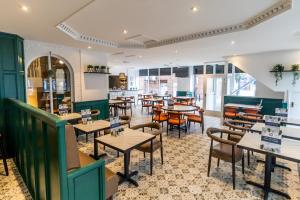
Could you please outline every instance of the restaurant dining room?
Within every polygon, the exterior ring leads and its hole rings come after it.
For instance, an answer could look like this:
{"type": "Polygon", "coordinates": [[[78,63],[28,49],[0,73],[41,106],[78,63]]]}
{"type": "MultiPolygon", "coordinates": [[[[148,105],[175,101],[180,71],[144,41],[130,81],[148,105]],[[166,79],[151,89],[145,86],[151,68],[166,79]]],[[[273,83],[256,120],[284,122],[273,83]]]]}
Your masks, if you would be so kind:
{"type": "Polygon", "coordinates": [[[285,199],[300,200],[300,0],[229,0],[225,1],[209,0],[166,0],[162,1],[110,0],[1,0],[0,5],[0,200],[224,200],[280,200],[285,199]]]}

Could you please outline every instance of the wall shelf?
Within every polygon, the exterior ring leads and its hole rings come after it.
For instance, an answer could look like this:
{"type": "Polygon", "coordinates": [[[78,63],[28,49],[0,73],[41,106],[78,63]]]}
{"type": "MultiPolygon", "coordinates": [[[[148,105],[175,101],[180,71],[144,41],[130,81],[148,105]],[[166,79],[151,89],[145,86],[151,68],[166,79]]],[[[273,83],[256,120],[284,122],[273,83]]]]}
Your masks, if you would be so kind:
{"type": "MultiPolygon", "coordinates": [[[[300,72],[300,70],[292,71],[294,70],[285,70],[281,72],[283,73],[287,73],[296,72],[300,72]]],[[[279,72],[277,71],[272,70],[269,72],[274,73],[279,72]]]]}
{"type": "Polygon", "coordinates": [[[110,74],[112,73],[102,72],[84,72],[84,74],[110,74]]]}

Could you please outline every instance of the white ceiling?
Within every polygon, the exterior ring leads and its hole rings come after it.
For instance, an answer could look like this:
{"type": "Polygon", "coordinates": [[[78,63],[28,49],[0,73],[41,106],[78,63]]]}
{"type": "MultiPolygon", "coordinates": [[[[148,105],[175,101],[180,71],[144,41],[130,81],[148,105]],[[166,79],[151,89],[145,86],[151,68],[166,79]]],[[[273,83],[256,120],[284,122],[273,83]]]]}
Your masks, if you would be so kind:
{"type": "MultiPolygon", "coordinates": [[[[177,36],[233,24],[240,23],[279,1],[277,0],[228,0],[224,1],[216,0],[117,0],[95,0],[82,9],[91,0],[25,0],[21,1],[15,0],[0,0],[0,31],[16,33],[27,39],[42,41],[82,48],[87,48],[88,44],[74,40],[56,28],[57,24],[64,22],[81,32],[95,37],[116,42],[123,42],[128,37],[139,34],[143,34],[160,40],[177,36]],[[21,2],[29,7],[29,12],[25,13],[19,7],[21,2]],[[197,6],[200,10],[195,14],[191,10],[191,6],[197,6]],[[123,29],[129,30],[127,36],[122,33],[123,29]]],[[[274,50],[300,48],[300,0],[294,0],[292,9],[263,23],[248,30],[207,38],[147,49],[116,49],[93,44],[93,49],[111,54],[118,52],[124,52],[124,54],[109,57],[109,65],[122,69],[136,67],[160,67],[166,64],[177,65],[193,65],[205,62],[222,60],[224,55],[242,54],[274,50]],[[128,59],[125,55],[137,55],[128,59]],[[235,41],[235,45],[231,45],[231,41],[235,41]],[[124,64],[123,61],[130,61],[124,64]]]]}

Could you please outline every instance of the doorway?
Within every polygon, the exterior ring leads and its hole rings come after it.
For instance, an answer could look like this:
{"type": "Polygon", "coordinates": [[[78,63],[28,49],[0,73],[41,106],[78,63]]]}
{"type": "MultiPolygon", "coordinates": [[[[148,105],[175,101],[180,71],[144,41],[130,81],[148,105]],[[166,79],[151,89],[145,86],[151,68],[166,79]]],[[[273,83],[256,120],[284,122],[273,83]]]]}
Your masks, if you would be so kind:
{"type": "Polygon", "coordinates": [[[289,92],[289,101],[288,114],[289,118],[294,119],[300,119],[300,105],[299,101],[300,97],[300,92],[289,92]]]}
{"type": "Polygon", "coordinates": [[[68,63],[64,59],[52,56],[42,56],[32,61],[27,70],[27,100],[29,104],[33,106],[52,113],[57,113],[58,111],[59,105],[64,104],[68,105],[68,110],[71,111],[72,89],[71,82],[72,80],[71,73],[68,67],[70,67],[68,63]]]}

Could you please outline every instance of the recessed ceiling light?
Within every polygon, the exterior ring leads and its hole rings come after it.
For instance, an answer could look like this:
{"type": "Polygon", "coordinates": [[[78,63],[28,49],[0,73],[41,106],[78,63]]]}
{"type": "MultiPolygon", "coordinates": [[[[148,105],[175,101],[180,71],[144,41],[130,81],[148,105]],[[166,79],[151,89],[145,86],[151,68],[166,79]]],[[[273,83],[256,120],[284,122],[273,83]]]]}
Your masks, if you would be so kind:
{"type": "Polygon", "coordinates": [[[235,43],[235,41],[231,41],[231,45],[234,45],[235,43]]]}
{"type": "Polygon", "coordinates": [[[123,31],[123,34],[127,34],[128,32],[125,28],[123,31]]]}
{"type": "Polygon", "coordinates": [[[138,58],[142,58],[141,54],[140,56],[139,54],[138,58]]]}
{"type": "Polygon", "coordinates": [[[190,9],[194,12],[197,12],[198,11],[198,7],[194,6],[190,9]]]}
{"type": "Polygon", "coordinates": [[[175,53],[178,53],[178,50],[175,50],[175,53]]]}
{"type": "Polygon", "coordinates": [[[26,6],[25,5],[21,5],[21,9],[25,12],[28,12],[29,10],[30,9],[26,6]]]}
{"type": "Polygon", "coordinates": [[[61,65],[65,63],[61,60],[59,60],[59,62],[61,65]]]}
{"type": "Polygon", "coordinates": [[[93,47],[89,46],[86,48],[90,49],[93,47]]]}

